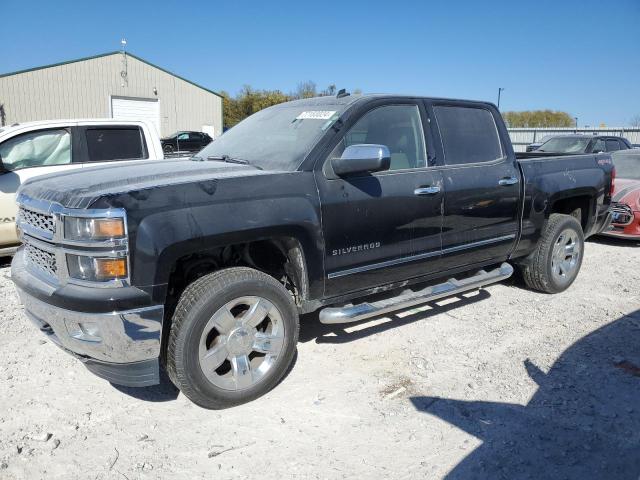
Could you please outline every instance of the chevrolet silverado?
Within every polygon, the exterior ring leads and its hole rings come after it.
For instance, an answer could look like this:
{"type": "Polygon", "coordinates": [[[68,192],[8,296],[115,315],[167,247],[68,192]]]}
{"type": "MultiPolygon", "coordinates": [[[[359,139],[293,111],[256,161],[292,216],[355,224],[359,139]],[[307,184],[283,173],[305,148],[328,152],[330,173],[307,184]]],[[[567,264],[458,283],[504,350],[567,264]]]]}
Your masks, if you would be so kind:
{"type": "Polygon", "coordinates": [[[301,314],[319,311],[316,318],[323,323],[355,322],[502,281],[519,268],[527,287],[550,294],[566,290],[576,278],[584,255],[584,239],[609,226],[613,165],[608,153],[517,159],[497,107],[484,102],[387,95],[349,95],[341,91],[337,96],[299,100],[267,108],[239,123],[190,159],[92,168],[35,178],[20,187],[18,225],[23,243],[12,263],[12,276],[28,317],[59,346],[82,361],[93,372],[117,385],[142,386],[158,384],[160,367],[190,400],[206,408],[222,408],[250,401],[269,391],[281,380],[294,360],[301,314]]]}

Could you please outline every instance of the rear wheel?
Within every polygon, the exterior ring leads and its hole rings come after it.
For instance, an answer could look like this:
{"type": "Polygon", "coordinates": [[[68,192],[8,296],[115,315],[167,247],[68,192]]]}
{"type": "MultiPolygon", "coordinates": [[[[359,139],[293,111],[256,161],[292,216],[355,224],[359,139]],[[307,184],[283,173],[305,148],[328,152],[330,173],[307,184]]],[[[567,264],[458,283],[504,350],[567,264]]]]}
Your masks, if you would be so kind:
{"type": "Polygon", "coordinates": [[[575,217],[562,214],[551,214],[536,249],[521,268],[525,282],[530,288],[548,293],[558,293],[567,289],[574,281],[577,276],[581,266],[584,248],[584,236],[581,225],[575,217]]]}
{"type": "Polygon", "coordinates": [[[195,403],[206,408],[224,408],[250,401],[266,393],[278,383],[287,371],[294,357],[298,335],[298,314],[288,291],[272,277],[256,270],[238,267],[226,269],[200,278],[185,289],[176,308],[170,333],[167,354],[167,370],[171,379],[182,392],[195,403]]]}

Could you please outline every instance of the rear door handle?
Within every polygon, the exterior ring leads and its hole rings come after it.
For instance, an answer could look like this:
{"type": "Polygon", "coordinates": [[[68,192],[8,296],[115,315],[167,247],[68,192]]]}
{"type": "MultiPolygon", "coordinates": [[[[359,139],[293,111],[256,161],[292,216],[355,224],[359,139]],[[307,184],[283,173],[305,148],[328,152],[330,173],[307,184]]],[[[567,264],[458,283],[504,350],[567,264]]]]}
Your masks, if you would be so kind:
{"type": "Polygon", "coordinates": [[[440,187],[438,186],[427,186],[429,187],[424,187],[416,188],[414,191],[414,195],[420,196],[436,194],[440,192],[440,187]]]}
{"type": "Polygon", "coordinates": [[[519,181],[517,177],[506,177],[501,179],[500,179],[498,183],[501,186],[515,185],[519,181]]]}

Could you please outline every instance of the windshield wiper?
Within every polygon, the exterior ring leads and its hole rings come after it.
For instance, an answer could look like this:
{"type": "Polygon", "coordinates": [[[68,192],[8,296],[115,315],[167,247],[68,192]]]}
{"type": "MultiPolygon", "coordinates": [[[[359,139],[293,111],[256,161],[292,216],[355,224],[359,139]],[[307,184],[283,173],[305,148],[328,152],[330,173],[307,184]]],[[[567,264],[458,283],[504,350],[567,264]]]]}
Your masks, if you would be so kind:
{"type": "Polygon", "coordinates": [[[215,161],[222,161],[228,163],[241,164],[246,165],[250,165],[258,169],[262,170],[262,168],[249,162],[249,161],[243,159],[233,158],[227,155],[215,155],[213,156],[208,156],[206,160],[215,161]]]}

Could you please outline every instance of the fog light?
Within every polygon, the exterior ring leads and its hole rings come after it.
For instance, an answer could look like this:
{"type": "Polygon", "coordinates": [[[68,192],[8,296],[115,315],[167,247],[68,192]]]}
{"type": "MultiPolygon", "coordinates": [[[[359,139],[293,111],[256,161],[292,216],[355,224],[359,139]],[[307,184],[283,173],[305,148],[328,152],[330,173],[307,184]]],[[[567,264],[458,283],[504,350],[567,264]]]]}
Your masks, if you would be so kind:
{"type": "Polygon", "coordinates": [[[93,322],[85,322],[67,321],[67,329],[70,336],[79,340],[94,342],[98,342],[102,341],[100,334],[99,328],[97,323],[93,322]]]}

